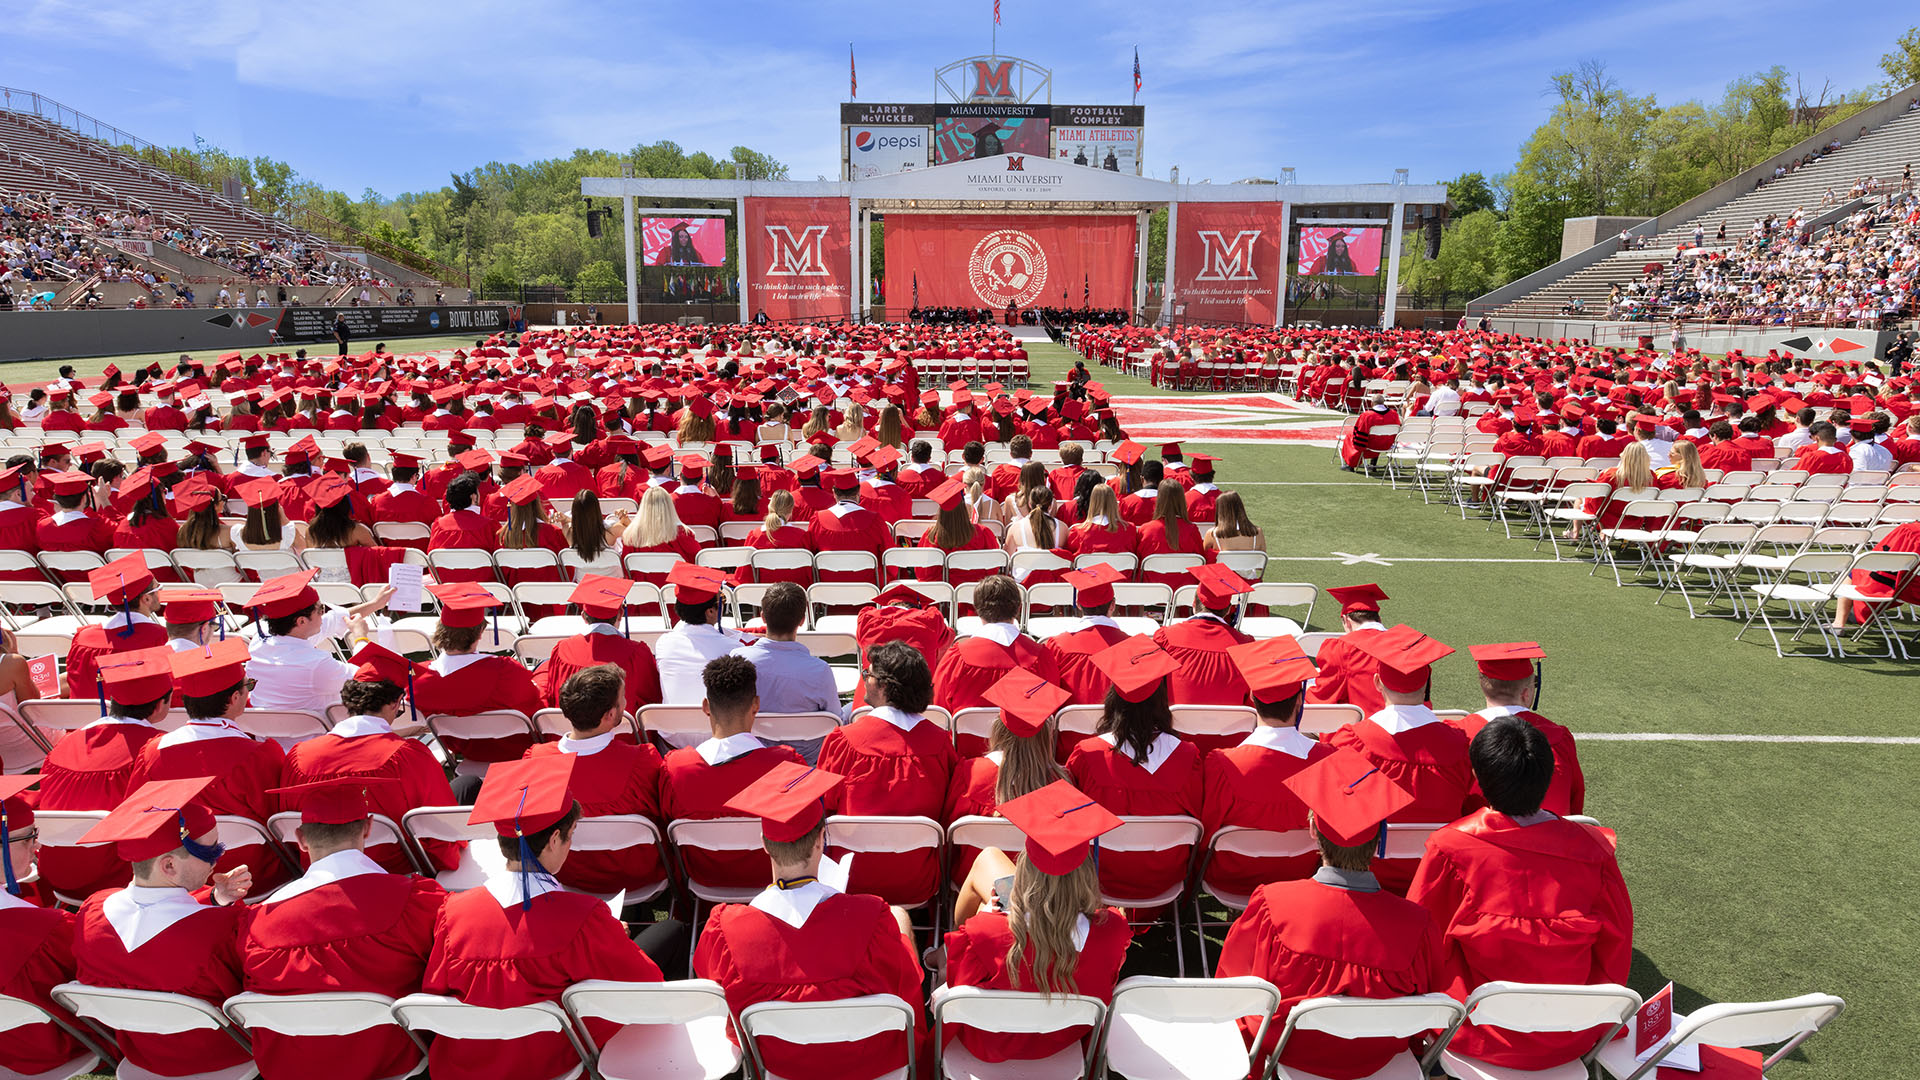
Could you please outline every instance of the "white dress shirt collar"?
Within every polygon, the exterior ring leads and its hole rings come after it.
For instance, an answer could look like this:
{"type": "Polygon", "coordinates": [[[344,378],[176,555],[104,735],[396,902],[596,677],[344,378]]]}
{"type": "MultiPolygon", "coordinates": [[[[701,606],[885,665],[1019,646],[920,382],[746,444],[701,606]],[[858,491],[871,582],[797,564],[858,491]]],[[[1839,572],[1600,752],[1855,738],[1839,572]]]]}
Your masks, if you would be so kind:
{"type": "Polygon", "coordinates": [[[368,715],[355,715],[339,722],[330,729],[330,734],[345,739],[371,735],[393,734],[390,722],[380,717],[368,715]]]}
{"type": "Polygon", "coordinates": [[[1121,629],[1115,620],[1107,616],[1097,615],[1081,617],[1073,632],[1078,632],[1084,630],[1103,626],[1121,629]]]}
{"type": "Polygon", "coordinates": [[[890,706],[875,706],[869,714],[889,723],[904,732],[910,732],[925,719],[922,715],[908,713],[890,706]]]}
{"type": "Polygon", "coordinates": [[[517,870],[503,869],[487,875],[483,886],[504,909],[519,905],[525,896],[537,897],[547,893],[564,891],[559,882],[544,870],[525,873],[517,870]]]}
{"type": "Polygon", "coordinates": [[[429,665],[430,669],[443,677],[452,675],[467,666],[487,658],[488,654],[476,652],[465,654],[443,654],[435,658],[429,665]]]}
{"type": "Polygon", "coordinates": [[[562,737],[558,743],[560,751],[570,753],[580,756],[591,756],[607,748],[616,738],[618,731],[613,730],[600,735],[578,740],[568,736],[562,737]]]}
{"type": "Polygon", "coordinates": [[[840,893],[823,882],[816,880],[791,889],[782,889],[770,885],[750,901],[751,906],[797,929],[803,927],[814,910],[820,903],[840,893]]]}
{"type": "Polygon", "coordinates": [[[193,720],[161,736],[158,746],[165,748],[196,742],[223,739],[250,739],[249,735],[227,719],[217,717],[193,720]]]}

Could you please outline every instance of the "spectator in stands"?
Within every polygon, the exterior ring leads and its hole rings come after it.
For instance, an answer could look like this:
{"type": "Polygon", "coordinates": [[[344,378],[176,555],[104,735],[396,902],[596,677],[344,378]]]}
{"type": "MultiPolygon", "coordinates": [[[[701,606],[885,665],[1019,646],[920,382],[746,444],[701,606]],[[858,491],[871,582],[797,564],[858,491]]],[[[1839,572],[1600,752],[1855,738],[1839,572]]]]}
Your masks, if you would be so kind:
{"type": "Polygon", "coordinates": [[[705,696],[700,676],[709,661],[728,654],[746,642],[742,636],[720,626],[721,592],[727,585],[727,576],[720,570],[683,563],[676,565],[666,579],[675,591],[674,610],[678,623],[657,641],[655,651],[664,705],[694,705],[705,696]]]}
{"type": "MultiPolygon", "coordinates": [[[[1444,955],[1436,985],[1461,1001],[1486,982],[1517,978],[1567,984],[1621,983],[1632,964],[1633,910],[1608,831],[1563,819],[1541,808],[1554,774],[1555,757],[1545,734],[1516,716],[1489,721],[1471,741],[1472,768],[1488,805],[1432,835],[1408,898],[1426,908],[1444,932],[1444,955]],[[1512,928],[1527,927],[1517,938],[1512,928]]],[[[1547,1069],[1573,1061],[1592,1046],[1596,1032],[1511,1034],[1502,1028],[1465,1025],[1449,1046],[1454,1053],[1504,1069],[1547,1069]]]]}
{"type": "MultiPolygon", "coordinates": [[[[758,673],[756,685],[765,689],[759,696],[759,711],[769,713],[827,712],[838,716],[844,714],[830,667],[796,639],[798,631],[806,621],[809,603],[806,591],[796,583],[782,581],[770,586],[761,600],[760,615],[766,626],[763,638],[734,650],[731,655],[744,657],[754,664],[758,673]]],[[[801,751],[811,761],[817,746],[801,751]]]]}
{"type": "MultiPolygon", "coordinates": [[[[1410,802],[1412,797],[1387,774],[1351,752],[1335,752],[1285,780],[1286,787],[1311,810],[1310,827],[1320,852],[1321,868],[1310,878],[1260,885],[1226,937],[1216,972],[1220,976],[1256,975],[1278,988],[1283,1005],[1267,1025],[1261,1057],[1273,1053],[1293,1002],[1321,996],[1392,997],[1423,994],[1435,989],[1441,979],[1440,927],[1423,907],[1387,892],[1369,868],[1385,822],[1410,802]]],[[[1347,1039],[1305,1030],[1292,1037],[1280,1061],[1286,1068],[1321,1075],[1371,1075],[1408,1052],[1403,1038],[1347,1039]]],[[[1246,1017],[1239,1022],[1249,1042],[1265,1017],[1246,1017]]]]}

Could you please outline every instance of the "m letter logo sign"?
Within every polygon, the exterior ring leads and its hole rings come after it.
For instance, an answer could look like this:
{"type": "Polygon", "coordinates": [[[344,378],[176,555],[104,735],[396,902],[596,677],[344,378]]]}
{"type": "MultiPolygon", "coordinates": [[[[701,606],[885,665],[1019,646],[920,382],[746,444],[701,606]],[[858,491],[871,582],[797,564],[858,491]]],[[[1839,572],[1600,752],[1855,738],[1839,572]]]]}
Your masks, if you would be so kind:
{"type": "Polygon", "coordinates": [[[1010,172],[1015,171],[1024,171],[1024,157],[1020,155],[1015,155],[1009,154],[1007,160],[1007,164],[1006,171],[1010,172]]]}
{"type": "Polygon", "coordinates": [[[1195,281],[1257,281],[1259,276],[1254,265],[1253,252],[1262,230],[1239,230],[1230,241],[1218,230],[1203,230],[1198,233],[1204,252],[1202,267],[1196,276],[1195,281]]]}
{"type": "Polygon", "coordinates": [[[1180,204],[1173,290],[1175,304],[1185,305],[1187,317],[1272,326],[1277,315],[1282,276],[1283,203],[1206,203],[1196,202],[1180,204]]]}
{"type": "Polygon", "coordinates": [[[975,99],[1004,99],[1014,97],[1011,85],[1012,60],[1002,60],[997,63],[976,59],[973,63],[975,77],[971,97],[975,99]]]}
{"type": "Polygon", "coordinates": [[[823,277],[830,276],[822,254],[822,247],[828,228],[825,224],[806,226],[797,237],[791,227],[786,225],[769,225],[765,227],[770,253],[770,262],[765,271],[767,277],[823,277]]]}
{"type": "Polygon", "coordinates": [[[773,320],[843,317],[853,314],[850,207],[846,198],[747,198],[741,234],[749,319],[762,311],[773,320]]]}

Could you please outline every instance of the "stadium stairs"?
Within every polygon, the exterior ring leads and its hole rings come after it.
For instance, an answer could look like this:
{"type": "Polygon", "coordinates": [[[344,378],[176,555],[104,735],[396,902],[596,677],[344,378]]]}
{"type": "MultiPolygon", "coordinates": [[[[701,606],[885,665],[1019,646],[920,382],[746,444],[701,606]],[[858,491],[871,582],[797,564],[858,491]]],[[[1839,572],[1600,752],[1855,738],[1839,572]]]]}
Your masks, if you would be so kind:
{"type": "MultiPolygon", "coordinates": [[[[170,225],[197,224],[229,240],[243,243],[271,239],[284,246],[296,243],[368,266],[372,271],[399,286],[435,286],[435,279],[351,245],[345,245],[298,229],[153,166],[110,145],[29,112],[0,107],[0,188],[30,193],[53,192],[72,204],[151,212],[158,222],[170,225]]],[[[34,99],[61,113],[74,112],[40,98],[11,91],[8,100],[34,99]]]]}
{"type": "Polygon", "coordinates": [[[1920,84],[1894,94],[1866,114],[1856,114],[1679,207],[1632,229],[1640,246],[1622,251],[1616,236],[1470,303],[1468,313],[1500,319],[1557,319],[1576,296],[1585,303],[1578,319],[1605,319],[1611,287],[1639,279],[1647,263],[1670,263],[1680,245],[1691,244],[1696,223],[1702,228],[1708,251],[1727,248],[1746,237],[1754,221],[1776,214],[1784,219],[1798,209],[1807,211],[1817,229],[1863,205],[1874,204],[1898,187],[1902,170],[1910,163],[1920,163],[1920,110],[1907,111],[1906,104],[1920,95],[1920,84]],[[1770,177],[1775,166],[1837,141],[1843,145],[1816,161],[1755,188],[1757,178],[1770,177]],[[1857,181],[1870,176],[1880,180],[1880,192],[1858,201],[1847,194],[1857,181]],[[1822,199],[1830,187],[1840,199],[1833,207],[1822,207],[1822,199]],[[1720,224],[1726,223],[1727,240],[1714,240],[1720,224]],[[1878,123],[1865,118],[1880,111],[1878,123]]]}

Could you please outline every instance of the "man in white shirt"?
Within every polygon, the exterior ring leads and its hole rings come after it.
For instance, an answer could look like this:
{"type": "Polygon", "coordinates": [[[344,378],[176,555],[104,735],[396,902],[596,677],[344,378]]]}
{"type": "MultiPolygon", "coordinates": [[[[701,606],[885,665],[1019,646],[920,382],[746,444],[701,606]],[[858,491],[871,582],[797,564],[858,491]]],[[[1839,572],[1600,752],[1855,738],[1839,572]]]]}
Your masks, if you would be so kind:
{"type": "Polygon", "coordinates": [[[1457,380],[1451,379],[1433,388],[1426,410],[1434,417],[1450,417],[1458,415],[1462,406],[1462,398],[1457,385],[1457,380]]]}
{"type": "Polygon", "coordinates": [[[1854,471],[1875,470],[1891,472],[1896,464],[1892,453],[1885,444],[1889,421],[1883,416],[1876,420],[1876,413],[1853,418],[1850,427],[1854,438],[1849,451],[1854,471]]]}
{"type": "Polygon", "coordinates": [[[324,606],[309,583],[318,571],[311,569],[265,582],[256,592],[246,610],[265,622],[265,630],[248,661],[247,674],[256,684],[250,695],[251,707],[259,709],[300,710],[323,715],[330,706],[341,702],[341,686],[355,675],[355,666],[332,656],[325,643],[348,633],[359,643],[367,638],[367,616],[384,608],[393,591],[387,586],[372,600],[342,611],[324,606]]]}
{"type": "Polygon", "coordinates": [[[1792,457],[1797,450],[1814,442],[1810,427],[1818,413],[1810,406],[1801,408],[1795,416],[1796,426],[1795,430],[1775,440],[1775,447],[1782,457],[1792,457]]]}
{"type": "Polygon", "coordinates": [[[670,572],[667,583],[675,589],[675,608],[679,622],[656,642],[655,653],[664,705],[695,705],[705,699],[702,673],[708,661],[730,654],[749,639],[720,626],[721,591],[726,585],[726,574],[718,569],[679,562],[670,572]]]}

